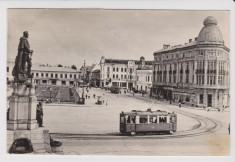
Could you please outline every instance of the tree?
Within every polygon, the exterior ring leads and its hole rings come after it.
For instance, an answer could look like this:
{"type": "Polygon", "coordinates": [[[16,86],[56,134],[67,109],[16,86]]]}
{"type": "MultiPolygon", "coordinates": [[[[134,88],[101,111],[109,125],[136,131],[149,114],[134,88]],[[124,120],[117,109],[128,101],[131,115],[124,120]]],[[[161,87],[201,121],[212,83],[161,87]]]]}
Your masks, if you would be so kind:
{"type": "Polygon", "coordinates": [[[60,64],[56,67],[62,67],[64,66],[60,64]]]}
{"type": "Polygon", "coordinates": [[[71,69],[77,70],[77,68],[74,64],[73,66],[72,64],[71,69]]]}

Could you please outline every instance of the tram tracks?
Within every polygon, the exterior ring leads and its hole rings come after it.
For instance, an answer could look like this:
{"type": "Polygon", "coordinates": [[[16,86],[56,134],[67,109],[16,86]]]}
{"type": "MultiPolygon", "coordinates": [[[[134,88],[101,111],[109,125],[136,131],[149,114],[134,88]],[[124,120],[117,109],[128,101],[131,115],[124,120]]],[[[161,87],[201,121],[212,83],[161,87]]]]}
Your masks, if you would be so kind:
{"type": "Polygon", "coordinates": [[[211,133],[215,132],[221,128],[222,124],[218,121],[205,117],[182,111],[175,111],[176,113],[190,117],[194,119],[199,122],[198,126],[188,130],[180,131],[170,134],[149,134],[145,135],[141,134],[138,134],[135,136],[122,135],[119,133],[97,134],[73,134],[53,133],[51,135],[52,137],[58,139],[63,139],[84,140],[127,140],[134,139],[132,140],[139,139],[161,139],[180,138],[184,138],[189,137],[200,136],[211,133]]]}
{"type": "Polygon", "coordinates": [[[176,132],[171,134],[150,134],[144,135],[142,134],[138,134],[134,136],[122,135],[118,132],[111,133],[105,134],[75,134],[55,133],[51,133],[52,138],[61,139],[86,140],[128,140],[149,139],[164,139],[179,138],[183,138],[199,136],[205,135],[211,133],[213,133],[217,131],[222,128],[222,123],[213,119],[206,117],[205,117],[181,110],[184,108],[178,109],[169,105],[164,105],[169,111],[173,111],[178,114],[180,114],[193,119],[197,121],[198,123],[197,125],[190,129],[176,132]]]}

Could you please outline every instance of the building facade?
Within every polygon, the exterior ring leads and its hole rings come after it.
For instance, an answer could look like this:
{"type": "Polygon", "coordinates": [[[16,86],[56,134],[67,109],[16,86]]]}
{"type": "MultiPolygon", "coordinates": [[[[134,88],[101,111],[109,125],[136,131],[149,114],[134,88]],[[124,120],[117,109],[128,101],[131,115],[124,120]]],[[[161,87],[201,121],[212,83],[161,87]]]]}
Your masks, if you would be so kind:
{"type": "Polygon", "coordinates": [[[151,92],[150,91],[150,90],[152,86],[152,78],[153,70],[153,66],[150,61],[148,65],[145,64],[145,58],[143,56],[140,58],[140,62],[139,66],[136,71],[137,79],[136,86],[136,90],[141,91],[151,92]]]}
{"type": "Polygon", "coordinates": [[[77,84],[77,82],[80,78],[80,72],[69,67],[57,67],[49,66],[41,64],[42,65],[36,65],[32,66],[32,67],[33,83],[43,85],[54,85],[71,86],[76,86],[77,84]]]}
{"type": "Polygon", "coordinates": [[[12,73],[15,63],[16,62],[12,59],[8,58],[7,61],[7,83],[13,81],[14,79],[12,73]]]}
{"type": "Polygon", "coordinates": [[[204,26],[201,30],[198,37],[193,40],[191,38],[188,43],[171,47],[168,45],[163,45],[164,48],[154,53],[154,61],[153,82],[152,97],[161,98],[189,103],[193,106],[199,106],[206,105],[210,107],[228,106],[230,97],[229,98],[230,76],[229,71],[230,61],[229,54],[230,50],[225,46],[222,34],[217,25],[217,20],[209,15],[203,22],[204,26]]]}
{"type": "MultiPolygon", "coordinates": [[[[136,87],[137,83],[137,69],[140,63],[140,61],[138,60],[131,60],[111,59],[105,59],[105,57],[102,57],[100,63],[100,86],[102,87],[106,87],[117,86],[123,88],[129,89],[131,90],[136,87]]],[[[152,61],[145,61],[145,64],[152,64],[152,61]]]]}

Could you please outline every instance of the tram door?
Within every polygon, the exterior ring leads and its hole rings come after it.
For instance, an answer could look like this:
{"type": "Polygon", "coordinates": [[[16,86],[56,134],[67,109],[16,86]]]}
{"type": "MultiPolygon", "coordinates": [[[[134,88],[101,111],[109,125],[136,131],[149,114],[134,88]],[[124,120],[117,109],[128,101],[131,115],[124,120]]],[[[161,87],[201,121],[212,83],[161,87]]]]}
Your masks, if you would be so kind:
{"type": "Polygon", "coordinates": [[[210,94],[208,94],[208,105],[207,103],[208,107],[212,107],[212,95],[210,94]]]}
{"type": "Polygon", "coordinates": [[[135,130],[136,126],[136,123],[135,125],[136,121],[136,116],[128,116],[126,122],[126,127],[127,125],[126,130],[126,132],[135,132],[136,128],[135,130]]]}

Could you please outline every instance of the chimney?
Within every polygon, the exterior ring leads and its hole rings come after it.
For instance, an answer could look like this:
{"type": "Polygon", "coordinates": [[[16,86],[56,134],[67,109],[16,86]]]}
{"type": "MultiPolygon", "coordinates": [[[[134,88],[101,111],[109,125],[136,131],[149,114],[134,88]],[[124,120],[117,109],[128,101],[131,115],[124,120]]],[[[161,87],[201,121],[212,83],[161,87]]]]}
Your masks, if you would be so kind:
{"type": "Polygon", "coordinates": [[[170,45],[166,44],[164,44],[163,47],[163,49],[166,49],[170,47],[170,45]]]}
{"type": "Polygon", "coordinates": [[[193,42],[192,41],[192,39],[189,39],[189,43],[193,42]]]}
{"type": "Polygon", "coordinates": [[[197,41],[198,37],[195,37],[195,41],[197,41]]]}

